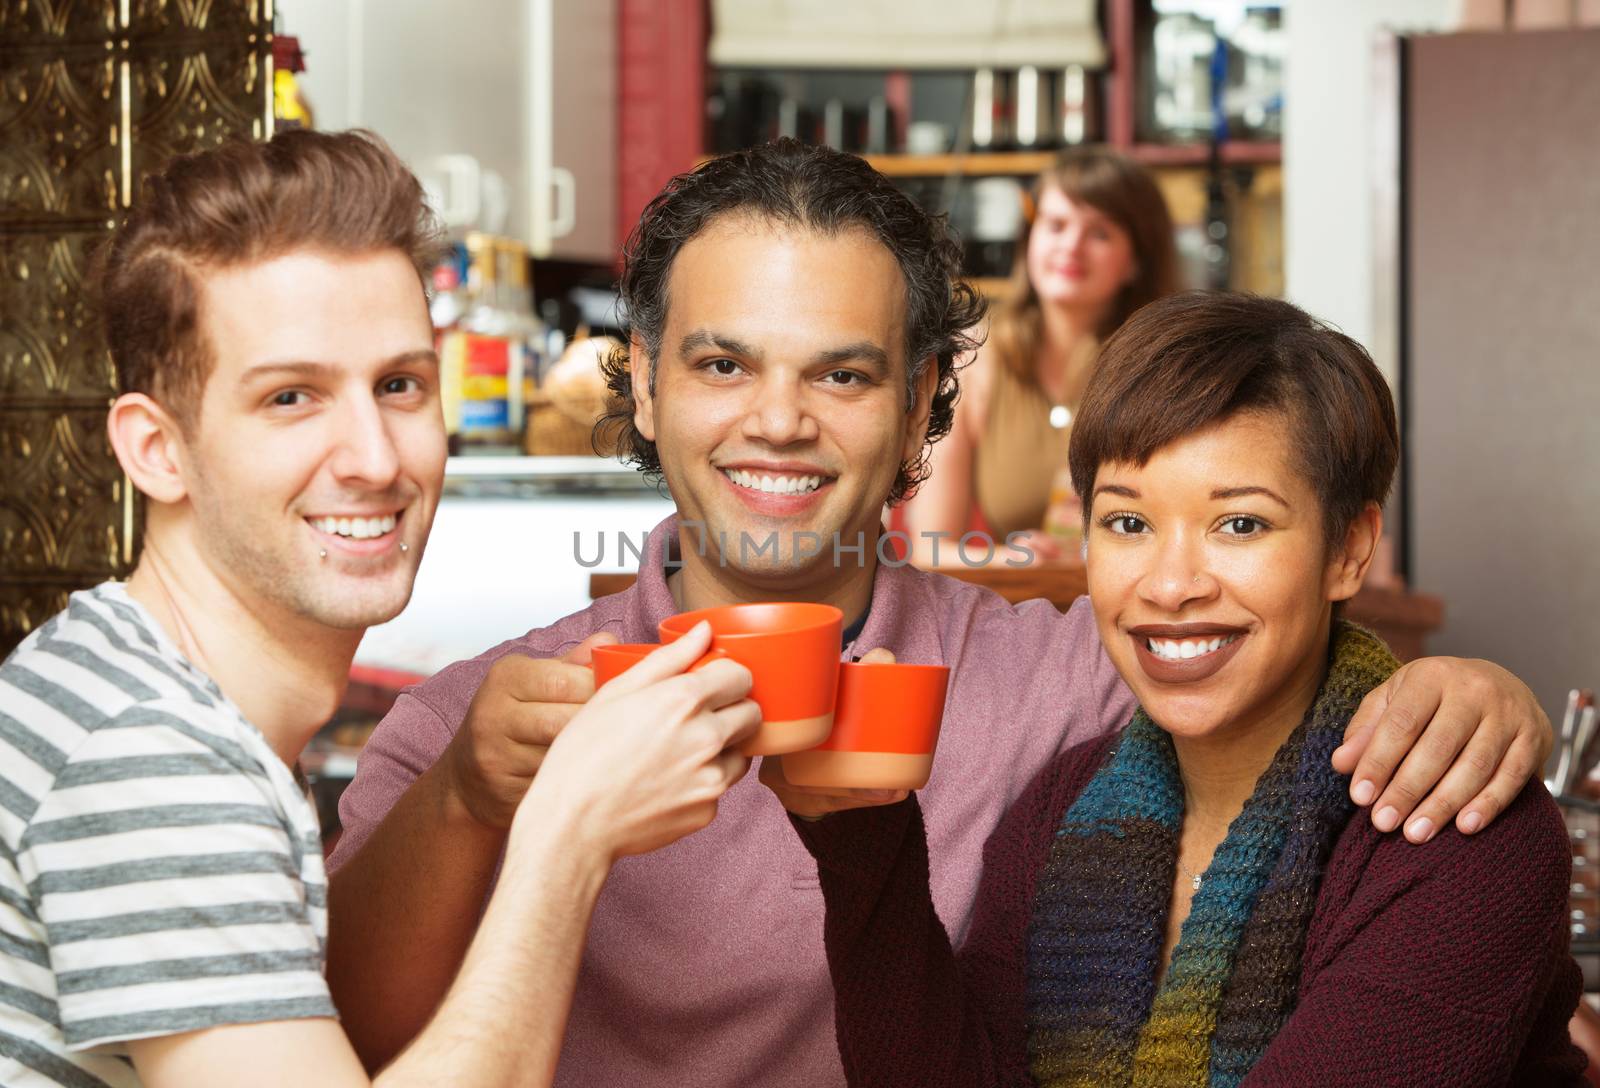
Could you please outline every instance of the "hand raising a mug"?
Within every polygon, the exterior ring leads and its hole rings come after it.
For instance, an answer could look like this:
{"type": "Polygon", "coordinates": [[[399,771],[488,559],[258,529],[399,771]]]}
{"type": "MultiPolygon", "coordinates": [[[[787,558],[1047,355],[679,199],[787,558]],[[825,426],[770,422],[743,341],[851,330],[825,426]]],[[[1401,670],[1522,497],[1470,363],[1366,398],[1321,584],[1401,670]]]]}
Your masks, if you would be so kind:
{"type": "Polygon", "coordinates": [[[438,763],[450,795],[483,827],[506,829],[542,763],[550,745],[594,693],[595,685],[588,658],[593,647],[617,641],[603,632],[590,637],[563,657],[546,660],[513,653],[495,661],[477,690],[464,719],[438,763]]]}
{"type": "Polygon", "coordinates": [[[585,813],[582,835],[608,859],[651,851],[704,827],[714,817],[720,796],[746,773],[750,761],[736,750],[760,725],[760,709],[746,697],[752,684],[749,670],[730,660],[720,659],[687,673],[711,645],[711,628],[702,622],[675,642],[660,648],[605,685],[568,720],[548,748],[535,781],[517,813],[550,807],[585,813]]]}

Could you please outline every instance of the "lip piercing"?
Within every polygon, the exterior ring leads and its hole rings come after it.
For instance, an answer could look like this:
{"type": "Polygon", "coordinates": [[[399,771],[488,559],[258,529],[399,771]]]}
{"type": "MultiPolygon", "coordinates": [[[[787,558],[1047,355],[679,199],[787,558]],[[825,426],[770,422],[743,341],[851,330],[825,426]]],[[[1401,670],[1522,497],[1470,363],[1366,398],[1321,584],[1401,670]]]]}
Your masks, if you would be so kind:
{"type": "MultiPolygon", "coordinates": [[[[319,560],[325,561],[327,558],[327,551],[324,549],[319,549],[319,560]]],[[[404,542],[400,542],[400,551],[405,552],[409,551],[408,545],[404,542]]]]}

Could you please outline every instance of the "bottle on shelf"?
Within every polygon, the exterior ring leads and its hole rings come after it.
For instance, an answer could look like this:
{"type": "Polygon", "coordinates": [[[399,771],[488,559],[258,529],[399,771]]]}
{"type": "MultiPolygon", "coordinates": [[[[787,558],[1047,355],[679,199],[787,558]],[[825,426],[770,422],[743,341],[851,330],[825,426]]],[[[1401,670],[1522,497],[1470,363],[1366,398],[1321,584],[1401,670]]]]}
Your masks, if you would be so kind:
{"type": "Polygon", "coordinates": [[[1205,139],[1212,134],[1212,63],[1219,41],[1213,22],[1190,11],[1160,12],[1150,34],[1150,62],[1141,66],[1142,87],[1140,97],[1145,105],[1141,138],[1155,142],[1188,142],[1205,139]]]}
{"type": "Polygon", "coordinates": [[[866,114],[866,130],[863,148],[865,154],[883,154],[888,152],[892,141],[894,128],[894,117],[886,96],[878,95],[869,99],[866,114]]]}
{"type": "Polygon", "coordinates": [[[1012,139],[1008,96],[1009,82],[1006,73],[992,68],[981,68],[974,73],[972,87],[971,146],[974,151],[993,152],[1008,149],[1012,139]]]}
{"type": "Polygon", "coordinates": [[[460,328],[468,332],[493,335],[503,330],[504,321],[499,308],[499,270],[494,236],[479,232],[467,234],[465,245],[468,256],[467,286],[469,305],[460,322],[460,328]]]}
{"type": "Polygon", "coordinates": [[[1284,43],[1281,10],[1275,6],[1253,6],[1247,8],[1243,20],[1228,38],[1228,56],[1224,102],[1230,131],[1246,138],[1258,140],[1278,140],[1282,131],[1284,43]]]}
{"type": "Polygon", "coordinates": [[[297,37],[276,32],[272,40],[273,72],[273,103],[274,125],[279,130],[299,128],[314,129],[314,113],[305,96],[303,83],[296,77],[305,71],[304,55],[297,37]]]}
{"type": "Polygon", "coordinates": [[[1049,75],[1032,65],[1019,68],[1015,74],[1013,95],[1015,110],[1012,132],[1014,146],[1019,150],[1040,150],[1054,145],[1055,137],[1052,113],[1053,103],[1049,85],[1049,75]]]}
{"type": "Polygon", "coordinates": [[[447,429],[462,448],[502,451],[518,447],[525,424],[530,382],[534,380],[546,338],[544,326],[535,315],[528,277],[528,250],[521,243],[476,232],[466,236],[468,301],[459,320],[441,337],[441,383],[447,429]]]}
{"type": "Polygon", "coordinates": [[[468,257],[465,247],[458,242],[449,246],[431,273],[432,291],[429,304],[430,318],[436,332],[436,342],[445,330],[455,327],[465,313],[468,305],[467,282],[468,257]]]}
{"type": "Polygon", "coordinates": [[[552,358],[548,353],[549,329],[536,313],[530,278],[530,254],[526,246],[519,242],[507,242],[505,252],[507,265],[505,277],[507,306],[510,317],[511,335],[521,357],[520,391],[511,406],[513,431],[519,436],[526,425],[526,406],[552,358]]]}
{"type": "Polygon", "coordinates": [[[1098,85],[1082,65],[1072,65],[1056,73],[1057,132],[1062,146],[1074,146],[1098,139],[1100,130],[1098,122],[1099,110],[1095,91],[1098,85]]]}
{"type": "Polygon", "coordinates": [[[986,279],[1007,277],[1011,272],[1016,245],[1023,223],[1023,187],[1017,179],[1006,177],[983,177],[972,182],[964,194],[970,203],[970,218],[964,217],[964,270],[969,276],[986,279]]]}

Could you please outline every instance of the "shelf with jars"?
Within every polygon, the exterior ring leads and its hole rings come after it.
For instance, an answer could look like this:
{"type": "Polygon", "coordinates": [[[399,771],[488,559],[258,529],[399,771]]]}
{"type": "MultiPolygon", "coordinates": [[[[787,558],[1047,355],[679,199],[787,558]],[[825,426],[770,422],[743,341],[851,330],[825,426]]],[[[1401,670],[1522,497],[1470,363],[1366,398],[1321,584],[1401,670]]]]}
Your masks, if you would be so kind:
{"type": "Polygon", "coordinates": [[[1207,165],[1214,156],[1225,165],[1279,162],[1284,48],[1280,5],[1269,0],[1105,0],[1101,7],[1105,62],[982,66],[963,69],[828,69],[776,63],[756,68],[712,67],[707,88],[707,148],[714,154],[785,135],[861,154],[892,176],[927,176],[955,172],[971,175],[1022,175],[1037,172],[1059,147],[1105,142],[1149,166],[1207,165]]]}
{"type": "Polygon", "coordinates": [[[1010,268],[1021,188],[1055,162],[1062,150],[1086,144],[1108,145],[1151,169],[1171,208],[1188,283],[1281,293],[1281,128],[1283,43],[1279,5],[1261,0],[1104,0],[1099,6],[1105,63],[1017,65],[950,70],[822,69],[784,66],[711,68],[708,83],[706,144],[715,154],[784,135],[857,153],[927,209],[946,214],[966,249],[966,272],[987,296],[995,295],[1010,268]]]}

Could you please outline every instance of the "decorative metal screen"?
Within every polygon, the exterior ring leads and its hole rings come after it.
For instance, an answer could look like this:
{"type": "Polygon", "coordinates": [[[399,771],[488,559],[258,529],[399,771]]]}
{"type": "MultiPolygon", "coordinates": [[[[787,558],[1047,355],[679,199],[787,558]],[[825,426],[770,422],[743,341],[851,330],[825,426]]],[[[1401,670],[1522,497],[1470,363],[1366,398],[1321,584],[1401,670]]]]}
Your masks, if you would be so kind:
{"type": "Polygon", "coordinates": [[[29,630],[63,607],[69,592],[129,572],[139,510],[105,437],[105,412],[115,389],[109,358],[85,294],[89,257],[136,195],[138,178],[176,154],[211,147],[233,137],[271,134],[271,0],[0,0],[0,656],[9,651],[29,630]]]}

